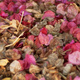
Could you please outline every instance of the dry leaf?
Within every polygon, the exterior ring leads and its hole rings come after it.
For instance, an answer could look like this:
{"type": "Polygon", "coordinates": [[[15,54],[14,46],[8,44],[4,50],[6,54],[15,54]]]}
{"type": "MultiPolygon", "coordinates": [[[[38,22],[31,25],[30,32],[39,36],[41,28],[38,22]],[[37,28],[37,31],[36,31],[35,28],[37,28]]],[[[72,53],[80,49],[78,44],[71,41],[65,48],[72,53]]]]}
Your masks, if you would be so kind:
{"type": "Polygon", "coordinates": [[[9,61],[6,59],[1,59],[0,62],[0,66],[6,66],[9,61]]]}
{"type": "Polygon", "coordinates": [[[16,43],[20,41],[20,36],[22,36],[24,32],[22,32],[15,40],[12,44],[7,45],[4,47],[15,46],[16,43]]]}
{"type": "Polygon", "coordinates": [[[5,44],[1,43],[0,44],[0,52],[2,52],[4,48],[5,44]]]}
{"type": "Polygon", "coordinates": [[[3,78],[5,79],[1,79],[4,80],[11,80],[11,78],[3,78]]]}

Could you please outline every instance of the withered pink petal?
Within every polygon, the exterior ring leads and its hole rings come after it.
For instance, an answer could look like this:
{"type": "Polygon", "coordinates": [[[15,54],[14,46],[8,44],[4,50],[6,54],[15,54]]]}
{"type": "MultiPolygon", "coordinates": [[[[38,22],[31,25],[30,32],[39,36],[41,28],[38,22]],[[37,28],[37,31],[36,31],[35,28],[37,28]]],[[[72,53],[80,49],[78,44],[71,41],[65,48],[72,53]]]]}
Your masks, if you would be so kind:
{"type": "Polygon", "coordinates": [[[32,14],[24,10],[23,11],[22,11],[21,10],[19,14],[22,15],[22,12],[24,11],[24,12],[23,16],[30,15],[32,14]]]}
{"type": "Polygon", "coordinates": [[[77,76],[73,79],[76,80],[80,80],[80,77],[78,76],[77,76]]]}
{"type": "Polygon", "coordinates": [[[17,0],[17,1],[23,3],[21,2],[26,2],[28,0],[17,0]]]}
{"type": "Polygon", "coordinates": [[[29,37],[28,35],[28,39],[34,41],[34,35],[30,35],[29,37]]]}
{"type": "Polygon", "coordinates": [[[68,25],[68,21],[63,21],[65,22],[62,22],[61,26],[61,30],[65,32],[69,31],[69,29],[67,25],[68,25]]]}
{"type": "Polygon", "coordinates": [[[55,18],[55,13],[50,10],[49,10],[47,11],[46,11],[42,17],[42,19],[49,17],[54,18],[55,18]]]}
{"type": "Polygon", "coordinates": [[[25,64],[23,60],[18,60],[20,64],[22,69],[20,70],[24,70],[25,68],[24,69],[25,64]]]}
{"type": "Polygon", "coordinates": [[[0,9],[3,10],[7,10],[7,8],[4,2],[0,2],[0,9]]]}
{"type": "Polygon", "coordinates": [[[11,17],[10,15],[10,20],[14,20],[13,19],[20,21],[21,19],[21,18],[20,14],[18,14],[14,13],[11,17]]]}
{"type": "Polygon", "coordinates": [[[6,13],[3,11],[1,11],[0,16],[4,18],[8,17],[8,13],[6,13]]]}
{"type": "Polygon", "coordinates": [[[26,15],[24,18],[24,21],[31,23],[33,23],[35,19],[35,18],[30,15],[26,15]]]}
{"type": "Polygon", "coordinates": [[[80,41],[80,32],[76,34],[78,35],[76,36],[79,41],[80,41]]]}
{"type": "Polygon", "coordinates": [[[5,25],[5,22],[0,22],[0,26],[5,25]]]}
{"type": "Polygon", "coordinates": [[[76,28],[78,26],[73,22],[69,22],[68,24],[68,28],[71,29],[72,28],[76,28]]]}
{"type": "Polygon", "coordinates": [[[80,25],[80,12],[76,17],[76,21],[77,25],[80,25]]]}
{"type": "Polygon", "coordinates": [[[76,51],[71,54],[69,54],[68,59],[69,63],[76,65],[80,65],[80,52],[78,51],[76,51]]]}
{"type": "Polygon", "coordinates": [[[78,9],[73,5],[69,5],[67,11],[67,16],[70,20],[71,19],[75,18],[78,13],[78,9]]]}
{"type": "Polygon", "coordinates": [[[41,44],[45,44],[46,46],[50,44],[50,42],[53,38],[53,36],[49,34],[47,35],[46,35],[41,32],[40,33],[38,37],[41,44]]]}
{"type": "Polygon", "coordinates": [[[8,11],[12,11],[12,12],[16,11],[15,7],[15,3],[14,2],[10,2],[8,5],[8,11]]]}
{"type": "Polygon", "coordinates": [[[38,37],[41,44],[45,44],[45,39],[46,35],[41,32],[40,33],[38,37]]]}
{"type": "Polygon", "coordinates": [[[65,4],[63,3],[61,3],[57,5],[57,8],[56,13],[58,14],[65,15],[66,13],[65,8],[65,4]]]}
{"type": "Polygon", "coordinates": [[[41,1],[46,3],[47,2],[52,2],[50,3],[55,4],[55,0],[43,0],[41,1]]]}
{"type": "Polygon", "coordinates": [[[38,48],[40,48],[41,44],[38,37],[36,37],[35,43],[38,48]]]}
{"type": "Polygon", "coordinates": [[[71,34],[75,37],[77,37],[77,34],[80,32],[80,28],[71,28],[70,30],[70,34],[71,34]]]}
{"type": "Polygon", "coordinates": [[[32,63],[33,64],[35,65],[36,63],[36,61],[33,55],[26,54],[24,61],[25,65],[25,67],[24,65],[25,69],[28,69],[32,63]]]}
{"type": "Polygon", "coordinates": [[[26,80],[37,80],[37,78],[32,74],[26,74],[25,76],[26,80]]]}
{"type": "Polygon", "coordinates": [[[26,5],[20,5],[18,9],[19,9],[19,12],[24,11],[26,9],[26,5]]]}
{"type": "Polygon", "coordinates": [[[44,26],[40,31],[41,33],[42,31],[42,33],[47,35],[47,31],[48,32],[46,28],[44,26]]]}

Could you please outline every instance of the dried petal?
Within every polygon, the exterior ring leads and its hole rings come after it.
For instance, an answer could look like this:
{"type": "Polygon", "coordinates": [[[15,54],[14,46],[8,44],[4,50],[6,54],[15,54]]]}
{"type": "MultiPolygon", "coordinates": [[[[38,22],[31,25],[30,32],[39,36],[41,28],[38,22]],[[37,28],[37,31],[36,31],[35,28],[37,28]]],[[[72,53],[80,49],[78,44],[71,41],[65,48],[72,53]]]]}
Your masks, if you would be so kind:
{"type": "Polygon", "coordinates": [[[80,52],[78,51],[76,51],[71,54],[69,54],[68,59],[69,62],[76,65],[80,65],[80,52]]]}
{"type": "Polygon", "coordinates": [[[0,62],[0,66],[6,66],[9,61],[6,59],[1,59],[0,62]]]}
{"type": "Polygon", "coordinates": [[[31,64],[29,70],[30,73],[39,73],[41,70],[38,66],[31,64]]]}
{"type": "Polygon", "coordinates": [[[24,61],[25,65],[25,67],[24,65],[25,69],[28,69],[32,63],[33,64],[35,65],[36,63],[36,61],[33,55],[26,54],[24,61]]]}
{"type": "Polygon", "coordinates": [[[73,65],[71,64],[66,64],[66,65],[63,69],[63,74],[66,75],[69,73],[73,65]]]}
{"type": "Polygon", "coordinates": [[[42,19],[44,19],[48,17],[55,18],[55,13],[49,10],[47,11],[46,11],[42,17],[42,19]]]}
{"type": "Polygon", "coordinates": [[[27,79],[25,80],[37,80],[37,79],[34,75],[30,74],[26,74],[25,78],[27,79]]]}
{"type": "Polygon", "coordinates": [[[10,64],[10,71],[13,73],[15,73],[22,70],[21,63],[20,65],[19,61],[15,60],[10,64]]]}
{"type": "Polygon", "coordinates": [[[80,80],[80,77],[78,76],[77,76],[73,79],[76,80],[80,80]]]}

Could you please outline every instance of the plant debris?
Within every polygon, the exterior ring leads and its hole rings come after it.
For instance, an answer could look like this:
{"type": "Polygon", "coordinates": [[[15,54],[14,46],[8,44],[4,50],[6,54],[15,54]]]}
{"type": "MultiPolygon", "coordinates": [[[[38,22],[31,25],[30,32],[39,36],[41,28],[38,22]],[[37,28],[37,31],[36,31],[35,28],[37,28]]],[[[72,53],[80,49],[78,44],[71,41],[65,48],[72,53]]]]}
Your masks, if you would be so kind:
{"type": "Polygon", "coordinates": [[[0,0],[0,80],[80,80],[80,0],[0,0]]]}

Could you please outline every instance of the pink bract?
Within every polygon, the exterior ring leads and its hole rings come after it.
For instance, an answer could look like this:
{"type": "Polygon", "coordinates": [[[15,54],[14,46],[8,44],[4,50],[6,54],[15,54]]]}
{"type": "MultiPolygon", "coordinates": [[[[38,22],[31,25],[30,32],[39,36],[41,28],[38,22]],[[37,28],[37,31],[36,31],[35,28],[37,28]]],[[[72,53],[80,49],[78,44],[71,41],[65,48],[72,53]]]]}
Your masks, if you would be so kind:
{"type": "Polygon", "coordinates": [[[71,19],[75,18],[78,13],[78,9],[72,4],[73,5],[69,5],[67,11],[67,16],[70,20],[71,19]]]}
{"type": "Polygon", "coordinates": [[[79,25],[80,25],[80,12],[76,17],[76,24],[79,25]]]}
{"type": "Polygon", "coordinates": [[[65,32],[69,31],[69,29],[67,25],[68,25],[68,21],[63,21],[65,22],[62,22],[61,26],[61,30],[65,32]]]}
{"type": "Polygon", "coordinates": [[[73,79],[76,80],[80,80],[80,77],[78,76],[77,76],[73,79]]]}
{"type": "Polygon", "coordinates": [[[69,63],[76,65],[80,65],[80,52],[78,51],[76,51],[71,54],[69,54],[68,59],[69,63]]]}
{"type": "Polygon", "coordinates": [[[2,11],[7,10],[7,8],[4,2],[0,2],[0,8],[2,11]]]}
{"type": "Polygon", "coordinates": [[[50,10],[49,10],[47,11],[46,11],[42,17],[42,19],[49,17],[54,18],[55,18],[55,13],[50,10]]]}
{"type": "Polygon", "coordinates": [[[28,39],[34,41],[34,35],[30,35],[29,37],[28,35],[28,39]]]}
{"type": "Polygon", "coordinates": [[[6,13],[3,11],[1,11],[0,16],[4,18],[8,17],[8,13],[6,13]]]}
{"type": "Polygon", "coordinates": [[[46,35],[41,32],[40,33],[38,37],[41,44],[45,44],[46,46],[50,44],[50,42],[53,38],[54,37],[50,34],[46,35]]]}
{"type": "Polygon", "coordinates": [[[27,69],[29,68],[31,64],[32,64],[36,65],[36,61],[33,55],[26,54],[24,61],[25,65],[24,68],[27,69]]]}
{"type": "Polygon", "coordinates": [[[37,78],[32,74],[26,74],[25,78],[27,79],[25,80],[37,80],[37,78]]]}
{"type": "Polygon", "coordinates": [[[69,29],[73,28],[77,28],[77,25],[73,22],[69,22],[67,26],[68,26],[69,29]]]}
{"type": "Polygon", "coordinates": [[[65,15],[66,14],[65,5],[64,3],[61,3],[57,5],[57,8],[56,13],[58,14],[65,15]]]}

